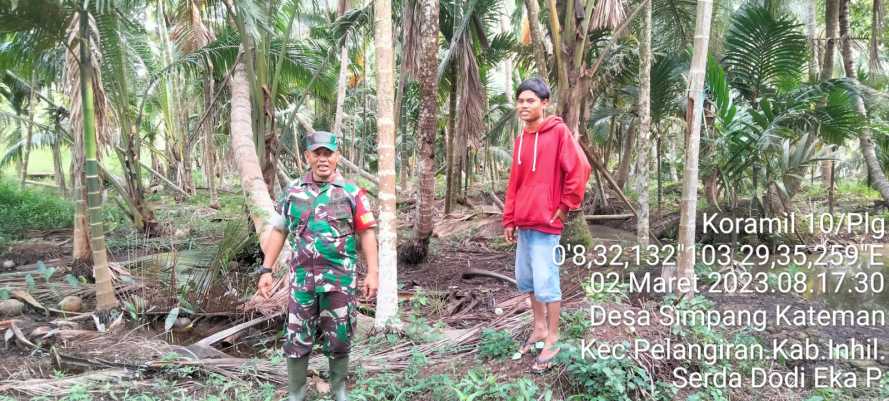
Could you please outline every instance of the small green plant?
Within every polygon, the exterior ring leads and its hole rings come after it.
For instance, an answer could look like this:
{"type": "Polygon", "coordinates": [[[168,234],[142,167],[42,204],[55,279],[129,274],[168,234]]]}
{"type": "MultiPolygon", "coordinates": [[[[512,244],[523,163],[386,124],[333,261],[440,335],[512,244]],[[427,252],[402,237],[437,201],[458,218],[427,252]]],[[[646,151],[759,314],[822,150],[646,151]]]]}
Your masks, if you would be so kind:
{"type": "MultiPolygon", "coordinates": [[[[647,371],[629,358],[610,357],[593,360],[586,360],[578,347],[572,344],[562,344],[560,353],[556,356],[556,362],[564,365],[575,394],[567,399],[577,401],[584,400],[607,401],[629,401],[638,399],[669,400],[672,396],[665,386],[656,386],[647,371]]],[[[628,342],[624,346],[629,347],[628,342]]]]}
{"type": "Polygon", "coordinates": [[[391,400],[398,396],[401,390],[400,380],[397,375],[386,373],[372,376],[358,381],[350,395],[351,399],[362,401],[376,401],[391,400]]]}
{"type": "Polygon", "coordinates": [[[591,327],[591,323],[589,313],[582,310],[577,310],[572,312],[564,311],[561,314],[561,322],[563,329],[563,331],[569,339],[580,339],[584,337],[584,335],[588,333],[591,327]]]}
{"type": "Polygon", "coordinates": [[[688,397],[688,401],[728,401],[728,399],[724,393],[722,389],[715,387],[708,387],[703,390],[693,393],[688,397]]]}
{"type": "Polygon", "coordinates": [[[428,293],[420,287],[417,287],[413,296],[412,296],[410,301],[412,313],[417,314],[421,311],[425,310],[431,315],[436,315],[443,311],[446,305],[444,297],[428,293]]]}
{"type": "Polygon", "coordinates": [[[837,395],[835,390],[832,388],[820,388],[813,391],[804,401],[831,401],[835,400],[837,395]]]}
{"type": "Polygon", "coordinates": [[[694,267],[695,274],[701,284],[708,285],[714,284],[717,280],[716,276],[712,275],[713,271],[713,265],[709,264],[701,263],[696,263],[694,267]]]}
{"type": "Polygon", "coordinates": [[[414,343],[425,343],[437,340],[441,337],[441,322],[437,322],[434,326],[430,324],[427,319],[418,315],[413,315],[408,317],[408,323],[405,327],[404,332],[405,336],[414,343]]]}
{"type": "Polygon", "coordinates": [[[458,401],[498,401],[502,400],[519,401],[532,401],[537,399],[539,390],[532,380],[521,378],[515,381],[507,383],[499,383],[496,376],[480,369],[471,370],[455,385],[453,390],[458,401]]]}
{"type": "Polygon", "coordinates": [[[89,392],[87,387],[81,384],[77,384],[72,386],[68,393],[65,397],[60,400],[64,401],[90,401],[93,399],[89,392]]]}
{"type": "Polygon", "coordinates": [[[879,395],[880,399],[885,399],[889,398],[889,375],[883,375],[883,376],[880,383],[879,391],[879,395]]]}
{"type": "Polygon", "coordinates": [[[57,269],[54,267],[47,267],[43,261],[38,261],[37,264],[36,272],[41,275],[45,282],[49,282],[50,279],[57,269]]]}
{"type": "Polygon", "coordinates": [[[625,283],[617,283],[615,284],[607,283],[603,285],[598,283],[595,284],[591,281],[584,281],[581,285],[588,300],[594,304],[617,303],[623,303],[629,300],[629,284],[625,283]]]}
{"type": "Polygon", "coordinates": [[[517,344],[508,331],[504,330],[485,329],[482,331],[478,349],[479,355],[482,359],[503,359],[509,357],[518,350],[517,344]]]}

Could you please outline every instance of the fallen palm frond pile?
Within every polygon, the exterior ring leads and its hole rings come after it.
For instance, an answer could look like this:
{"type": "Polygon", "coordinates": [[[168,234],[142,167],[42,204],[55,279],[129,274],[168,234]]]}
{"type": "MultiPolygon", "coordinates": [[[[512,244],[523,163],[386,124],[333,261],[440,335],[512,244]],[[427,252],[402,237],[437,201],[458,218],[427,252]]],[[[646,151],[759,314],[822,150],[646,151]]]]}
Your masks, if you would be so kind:
{"type": "MultiPolygon", "coordinates": [[[[19,380],[6,383],[0,384],[0,393],[7,394],[14,392],[34,397],[59,397],[68,395],[70,389],[76,386],[92,387],[104,383],[110,383],[119,382],[123,380],[130,380],[137,376],[137,372],[127,369],[107,369],[94,371],[75,376],[61,378],[39,379],[19,380]]],[[[134,383],[128,383],[129,387],[134,383]]]]}
{"type": "MultiPolygon", "coordinates": [[[[53,305],[60,300],[69,296],[76,296],[85,300],[95,297],[95,286],[86,284],[70,274],[66,274],[63,280],[53,280],[60,275],[55,267],[48,267],[41,263],[33,265],[31,269],[5,273],[0,274],[0,288],[8,291],[10,296],[18,299],[36,309],[47,313],[51,312],[69,315],[79,315],[77,312],[59,310],[47,305],[53,305]]],[[[137,278],[133,277],[127,269],[116,263],[109,263],[115,290],[118,297],[128,295],[144,289],[143,282],[137,278]]]]}

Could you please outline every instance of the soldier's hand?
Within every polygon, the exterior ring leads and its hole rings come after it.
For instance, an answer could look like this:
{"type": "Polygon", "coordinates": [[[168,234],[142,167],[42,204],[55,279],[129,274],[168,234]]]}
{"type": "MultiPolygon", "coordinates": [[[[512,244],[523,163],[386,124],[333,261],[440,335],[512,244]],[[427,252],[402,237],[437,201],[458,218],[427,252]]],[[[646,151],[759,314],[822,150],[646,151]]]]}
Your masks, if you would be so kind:
{"type": "Polygon", "coordinates": [[[375,297],[378,289],[378,279],[377,275],[368,275],[364,280],[362,287],[363,296],[367,299],[371,299],[375,297]]]}
{"type": "Polygon", "coordinates": [[[272,273],[265,273],[260,276],[258,283],[258,291],[260,295],[267,299],[271,296],[274,279],[272,273]]]}
{"type": "Polygon", "coordinates": [[[507,243],[515,243],[515,227],[506,227],[504,230],[504,236],[507,243]]]}

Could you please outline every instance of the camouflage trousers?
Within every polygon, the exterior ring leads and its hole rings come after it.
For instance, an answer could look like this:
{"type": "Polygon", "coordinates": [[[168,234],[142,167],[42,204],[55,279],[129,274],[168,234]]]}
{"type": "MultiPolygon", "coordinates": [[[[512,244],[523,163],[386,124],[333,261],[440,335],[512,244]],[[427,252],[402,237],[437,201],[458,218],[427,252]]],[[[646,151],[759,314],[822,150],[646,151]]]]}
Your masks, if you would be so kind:
{"type": "Polygon", "coordinates": [[[292,290],[288,305],[288,319],[284,349],[285,356],[292,358],[300,358],[310,353],[316,341],[320,342],[324,354],[330,358],[334,358],[348,355],[351,345],[351,340],[356,320],[356,310],[351,294],[343,291],[321,292],[292,290]]]}

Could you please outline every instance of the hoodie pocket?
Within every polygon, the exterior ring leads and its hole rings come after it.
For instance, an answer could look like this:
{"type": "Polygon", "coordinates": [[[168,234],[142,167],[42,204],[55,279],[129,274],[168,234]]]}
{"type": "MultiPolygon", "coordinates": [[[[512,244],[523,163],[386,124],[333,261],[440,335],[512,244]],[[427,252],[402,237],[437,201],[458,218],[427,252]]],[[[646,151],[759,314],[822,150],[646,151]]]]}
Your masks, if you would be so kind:
{"type": "Polygon", "coordinates": [[[524,186],[519,189],[516,199],[516,208],[515,215],[516,225],[521,226],[526,226],[549,225],[549,218],[553,215],[551,187],[543,183],[535,183],[532,185],[524,186]]]}

